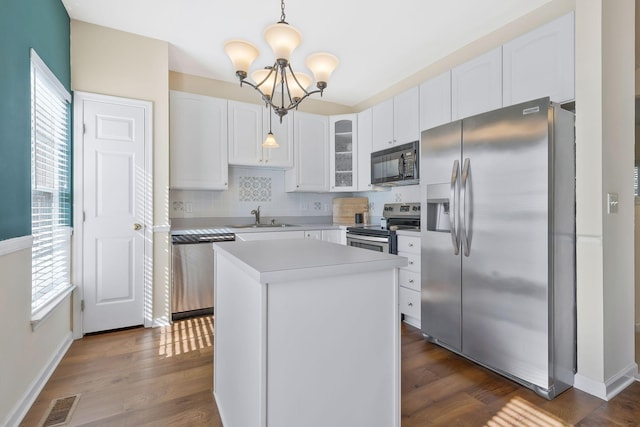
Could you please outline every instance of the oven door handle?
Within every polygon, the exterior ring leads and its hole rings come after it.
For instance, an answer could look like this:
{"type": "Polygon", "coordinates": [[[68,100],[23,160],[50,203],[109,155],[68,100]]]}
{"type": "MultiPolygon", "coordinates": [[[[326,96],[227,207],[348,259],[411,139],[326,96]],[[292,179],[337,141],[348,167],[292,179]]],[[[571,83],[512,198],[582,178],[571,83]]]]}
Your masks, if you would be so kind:
{"type": "Polygon", "coordinates": [[[346,236],[348,238],[360,240],[365,241],[377,242],[384,243],[388,243],[388,238],[384,237],[364,236],[365,235],[347,233],[346,236]]]}

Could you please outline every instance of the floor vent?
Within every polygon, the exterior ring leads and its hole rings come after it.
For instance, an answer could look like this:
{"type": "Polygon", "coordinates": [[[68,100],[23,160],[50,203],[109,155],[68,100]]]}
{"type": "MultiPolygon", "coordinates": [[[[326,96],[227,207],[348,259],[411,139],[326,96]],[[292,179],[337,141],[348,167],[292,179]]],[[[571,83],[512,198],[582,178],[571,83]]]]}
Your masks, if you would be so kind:
{"type": "Polygon", "coordinates": [[[70,420],[74,410],[80,397],[79,394],[62,398],[54,399],[51,403],[41,422],[38,426],[41,427],[50,427],[63,426],[67,425],[70,420]]]}

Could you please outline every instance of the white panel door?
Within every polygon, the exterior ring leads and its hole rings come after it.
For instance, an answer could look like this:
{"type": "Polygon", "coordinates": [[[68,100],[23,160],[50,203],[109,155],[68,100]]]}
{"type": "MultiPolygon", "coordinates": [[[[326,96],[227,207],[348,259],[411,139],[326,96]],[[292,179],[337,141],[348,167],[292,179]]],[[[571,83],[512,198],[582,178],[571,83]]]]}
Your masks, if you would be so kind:
{"type": "Polygon", "coordinates": [[[394,145],[399,145],[409,143],[415,141],[420,140],[420,121],[419,106],[420,102],[419,95],[419,87],[416,86],[399,94],[394,97],[393,108],[394,145]]]}
{"type": "Polygon", "coordinates": [[[230,165],[242,165],[249,166],[264,165],[261,143],[266,135],[262,135],[263,129],[263,112],[264,106],[260,105],[234,101],[228,101],[228,127],[229,137],[228,142],[229,146],[228,150],[229,162],[230,165]]]}
{"type": "Polygon", "coordinates": [[[447,71],[426,81],[420,85],[420,130],[423,131],[451,121],[451,72],[447,71]]]}
{"type": "Polygon", "coordinates": [[[452,69],[451,73],[452,87],[451,91],[452,101],[452,120],[456,120],[496,109],[502,107],[502,48],[498,47],[452,69]]]}
{"type": "Polygon", "coordinates": [[[107,102],[92,101],[86,100],[84,104],[83,117],[85,128],[83,150],[83,208],[85,220],[83,224],[83,268],[82,281],[85,306],[83,320],[83,333],[113,329],[144,324],[144,253],[146,216],[145,193],[147,175],[145,153],[145,120],[150,120],[144,107],[107,102]]]}
{"type": "Polygon", "coordinates": [[[263,123],[262,142],[269,131],[269,120],[271,114],[271,130],[279,145],[279,148],[262,148],[262,154],[264,161],[264,166],[282,168],[292,168],[294,164],[293,135],[293,118],[291,113],[282,117],[282,123],[280,123],[280,119],[272,110],[262,106],[263,114],[263,123]]]}
{"type": "Polygon", "coordinates": [[[294,113],[294,151],[295,161],[294,168],[286,171],[285,176],[285,189],[289,192],[295,191],[324,192],[329,191],[329,116],[300,112],[294,113]]]}
{"type": "Polygon", "coordinates": [[[358,140],[357,138],[358,176],[357,181],[358,187],[358,191],[368,191],[372,190],[371,179],[371,158],[373,133],[372,124],[372,109],[371,108],[357,114],[357,118],[358,140]]]}
{"type": "Polygon", "coordinates": [[[228,186],[227,131],[227,100],[201,95],[175,91],[170,91],[170,188],[175,189],[212,190],[226,190],[228,186]]]}
{"type": "Polygon", "coordinates": [[[503,102],[505,106],[549,96],[552,101],[560,103],[575,99],[574,90],[574,13],[570,13],[519,37],[503,45],[503,102]]]}

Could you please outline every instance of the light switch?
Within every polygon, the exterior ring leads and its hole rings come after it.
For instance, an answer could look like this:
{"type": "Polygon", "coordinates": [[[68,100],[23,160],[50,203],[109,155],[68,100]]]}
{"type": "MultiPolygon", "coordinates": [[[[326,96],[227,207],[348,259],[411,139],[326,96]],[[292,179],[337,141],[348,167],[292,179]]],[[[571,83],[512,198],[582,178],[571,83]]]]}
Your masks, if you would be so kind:
{"type": "Polygon", "coordinates": [[[607,210],[608,214],[617,214],[618,212],[618,206],[619,202],[618,195],[617,193],[608,193],[607,196],[607,210]]]}

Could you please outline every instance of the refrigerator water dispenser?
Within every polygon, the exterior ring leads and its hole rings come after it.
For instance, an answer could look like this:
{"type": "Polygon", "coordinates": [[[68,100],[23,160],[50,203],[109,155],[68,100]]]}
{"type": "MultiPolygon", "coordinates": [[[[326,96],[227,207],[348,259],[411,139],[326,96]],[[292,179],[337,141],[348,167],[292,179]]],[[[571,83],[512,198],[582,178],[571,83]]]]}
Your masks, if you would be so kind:
{"type": "Polygon", "coordinates": [[[427,185],[427,214],[426,212],[427,222],[426,227],[428,231],[450,232],[450,219],[449,215],[450,209],[449,197],[450,183],[443,183],[441,184],[433,184],[427,185]]]}

